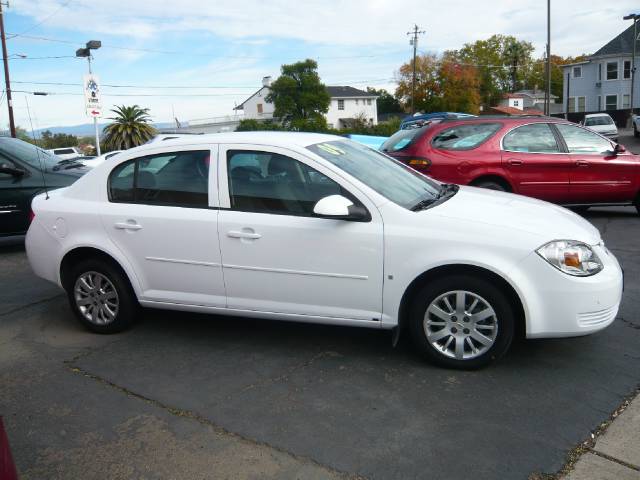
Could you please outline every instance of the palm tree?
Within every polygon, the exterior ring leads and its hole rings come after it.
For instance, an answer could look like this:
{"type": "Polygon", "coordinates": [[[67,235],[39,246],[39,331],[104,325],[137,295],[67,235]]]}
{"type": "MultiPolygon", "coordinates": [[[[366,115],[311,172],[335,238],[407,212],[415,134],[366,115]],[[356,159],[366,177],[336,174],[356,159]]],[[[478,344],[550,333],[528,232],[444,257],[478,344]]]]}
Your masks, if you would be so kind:
{"type": "Polygon", "coordinates": [[[104,141],[107,148],[114,150],[123,150],[143,144],[153,137],[156,133],[156,129],[150,124],[149,109],[141,107],[137,105],[129,106],[117,106],[110,111],[117,115],[108,119],[115,121],[102,130],[105,136],[104,141]]]}

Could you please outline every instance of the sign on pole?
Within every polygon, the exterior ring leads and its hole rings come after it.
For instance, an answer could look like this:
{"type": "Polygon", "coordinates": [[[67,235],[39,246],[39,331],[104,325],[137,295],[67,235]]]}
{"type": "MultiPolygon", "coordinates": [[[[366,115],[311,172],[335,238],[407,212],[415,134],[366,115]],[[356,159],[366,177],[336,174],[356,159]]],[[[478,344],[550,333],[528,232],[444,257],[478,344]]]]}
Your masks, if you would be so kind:
{"type": "Polygon", "coordinates": [[[87,116],[95,118],[102,117],[102,109],[101,96],[98,76],[91,74],[84,75],[84,84],[85,107],[87,116]]]}

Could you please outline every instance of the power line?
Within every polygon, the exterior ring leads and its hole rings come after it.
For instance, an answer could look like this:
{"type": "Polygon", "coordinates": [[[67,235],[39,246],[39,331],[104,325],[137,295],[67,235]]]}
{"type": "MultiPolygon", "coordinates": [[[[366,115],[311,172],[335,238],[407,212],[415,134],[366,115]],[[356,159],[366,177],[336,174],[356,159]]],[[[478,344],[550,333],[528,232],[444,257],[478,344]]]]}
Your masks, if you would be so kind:
{"type": "Polygon", "coordinates": [[[36,28],[57,14],[61,10],[67,6],[72,0],[68,0],[52,13],[39,22],[29,27],[18,34],[8,34],[7,41],[17,36],[21,36],[26,33],[36,28]]]}
{"type": "MultiPolygon", "coordinates": [[[[197,86],[193,85],[187,86],[180,86],[174,85],[168,86],[146,85],[129,85],[107,84],[101,84],[101,87],[120,88],[132,88],[155,89],[226,89],[230,88],[245,89],[255,89],[257,86],[197,86]]],[[[82,86],[82,83],[53,82],[25,81],[13,81],[13,83],[23,84],[40,85],[63,86],[82,86]]]]}
{"type": "Polygon", "coordinates": [[[37,57],[21,56],[13,57],[9,56],[7,60],[35,60],[52,59],[73,58],[75,59],[80,58],[73,55],[61,55],[59,56],[43,56],[37,57]]]}
{"type": "MultiPolygon", "coordinates": [[[[223,97],[227,96],[234,97],[239,97],[247,95],[244,93],[205,94],[135,94],[105,93],[104,96],[117,97],[223,97]]],[[[12,92],[24,93],[45,96],[84,96],[84,93],[64,92],[45,92],[26,90],[12,90],[12,92]]]]}

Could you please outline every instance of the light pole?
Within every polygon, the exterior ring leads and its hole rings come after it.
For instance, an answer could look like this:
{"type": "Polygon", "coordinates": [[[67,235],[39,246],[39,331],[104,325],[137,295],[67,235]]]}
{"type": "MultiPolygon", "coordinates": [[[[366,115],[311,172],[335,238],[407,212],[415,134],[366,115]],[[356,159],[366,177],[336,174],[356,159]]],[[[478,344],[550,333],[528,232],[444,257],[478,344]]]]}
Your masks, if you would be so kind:
{"type": "Polygon", "coordinates": [[[411,36],[410,43],[413,47],[413,61],[412,84],[411,109],[411,113],[414,114],[415,112],[415,99],[416,77],[416,59],[417,51],[418,35],[426,33],[424,31],[420,31],[418,26],[414,24],[414,29],[406,34],[411,36]]]}
{"type": "Polygon", "coordinates": [[[7,49],[6,44],[6,39],[4,27],[4,19],[2,9],[2,3],[0,0],[0,35],[1,39],[4,69],[7,100],[8,108],[9,124],[11,137],[16,138],[16,129],[14,119],[12,99],[10,81],[7,49]]]}
{"type": "Polygon", "coordinates": [[[632,57],[631,78],[630,101],[630,115],[629,120],[633,122],[634,94],[635,74],[636,69],[635,64],[636,53],[637,33],[637,21],[640,15],[636,13],[630,14],[623,17],[623,20],[633,20],[633,36],[632,57]]]}
{"type": "MultiPolygon", "coordinates": [[[[92,73],[91,64],[91,50],[98,50],[101,46],[101,41],[97,40],[92,40],[87,42],[85,48],[81,48],[76,51],[76,57],[86,57],[88,61],[88,67],[89,75],[93,74],[92,73]]],[[[101,155],[101,151],[99,133],[97,121],[97,117],[93,116],[95,134],[96,144],[96,152],[99,157],[101,155]]]]}

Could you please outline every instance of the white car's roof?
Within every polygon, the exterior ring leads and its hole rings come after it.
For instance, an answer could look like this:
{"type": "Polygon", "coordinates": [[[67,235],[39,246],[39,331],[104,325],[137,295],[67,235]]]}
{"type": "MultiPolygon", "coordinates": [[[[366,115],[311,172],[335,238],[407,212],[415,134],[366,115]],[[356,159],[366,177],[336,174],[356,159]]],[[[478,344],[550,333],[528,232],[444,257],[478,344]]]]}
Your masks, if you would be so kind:
{"type": "Polygon", "coordinates": [[[231,132],[197,135],[187,135],[175,138],[164,140],[160,143],[150,143],[136,148],[136,150],[149,147],[156,148],[160,145],[169,145],[173,146],[184,145],[212,144],[225,143],[238,143],[261,144],[284,147],[294,145],[301,147],[305,147],[317,143],[335,140],[347,140],[343,137],[325,134],[293,132],[254,131],[250,132],[231,132]]]}

